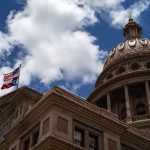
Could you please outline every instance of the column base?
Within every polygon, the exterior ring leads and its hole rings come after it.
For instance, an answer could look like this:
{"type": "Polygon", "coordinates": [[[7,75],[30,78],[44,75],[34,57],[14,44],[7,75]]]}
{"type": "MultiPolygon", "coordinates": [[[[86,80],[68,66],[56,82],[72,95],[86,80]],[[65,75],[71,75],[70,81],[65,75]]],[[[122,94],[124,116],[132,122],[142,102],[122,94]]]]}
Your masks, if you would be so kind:
{"type": "Polygon", "coordinates": [[[127,117],[126,119],[126,123],[132,123],[133,121],[132,122],[132,117],[127,117]]]}

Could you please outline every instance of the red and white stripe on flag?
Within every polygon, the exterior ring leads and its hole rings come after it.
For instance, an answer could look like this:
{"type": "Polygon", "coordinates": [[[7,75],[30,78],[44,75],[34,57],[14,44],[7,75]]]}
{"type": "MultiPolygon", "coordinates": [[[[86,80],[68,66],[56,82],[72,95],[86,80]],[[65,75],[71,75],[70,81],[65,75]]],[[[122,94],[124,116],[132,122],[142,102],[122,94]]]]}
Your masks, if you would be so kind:
{"type": "Polygon", "coordinates": [[[13,73],[7,73],[9,74],[4,74],[3,82],[4,81],[5,82],[13,78],[13,73]]]}
{"type": "Polygon", "coordinates": [[[19,76],[20,74],[20,72],[18,72],[14,74],[13,75],[13,71],[12,73],[4,74],[4,78],[3,81],[6,82],[9,80],[19,76]]]}

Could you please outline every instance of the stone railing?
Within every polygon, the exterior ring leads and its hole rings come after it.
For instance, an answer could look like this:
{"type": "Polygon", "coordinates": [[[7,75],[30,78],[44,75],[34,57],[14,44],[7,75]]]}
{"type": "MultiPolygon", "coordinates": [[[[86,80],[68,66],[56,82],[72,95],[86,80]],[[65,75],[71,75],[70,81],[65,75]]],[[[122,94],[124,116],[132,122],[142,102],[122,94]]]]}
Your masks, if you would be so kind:
{"type": "Polygon", "coordinates": [[[150,119],[150,114],[146,114],[144,115],[134,116],[133,119],[133,121],[137,121],[150,119]]]}
{"type": "Polygon", "coordinates": [[[99,107],[95,105],[90,103],[91,102],[88,102],[85,100],[78,99],[76,98],[77,99],[73,99],[78,102],[84,106],[88,107],[87,108],[92,110],[102,115],[103,116],[112,120],[119,120],[118,114],[117,116],[116,114],[110,112],[107,110],[99,107]]]}
{"type": "Polygon", "coordinates": [[[119,118],[118,115],[112,113],[102,108],[99,108],[99,111],[101,115],[106,117],[112,120],[117,120],[118,122],[119,118]]]}

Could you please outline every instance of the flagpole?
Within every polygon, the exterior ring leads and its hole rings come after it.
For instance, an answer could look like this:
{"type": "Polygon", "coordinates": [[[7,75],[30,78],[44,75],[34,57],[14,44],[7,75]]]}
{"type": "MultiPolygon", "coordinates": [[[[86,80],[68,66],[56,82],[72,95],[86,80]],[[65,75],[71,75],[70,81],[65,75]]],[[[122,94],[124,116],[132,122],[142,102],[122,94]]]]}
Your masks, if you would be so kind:
{"type": "MultiPolygon", "coordinates": [[[[17,86],[17,90],[18,88],[19,82],[20,74],[19,75],[17,86]]],[[[20,63],[19,70],[19,74],[21,69],[21,65],[20,63]]]]}

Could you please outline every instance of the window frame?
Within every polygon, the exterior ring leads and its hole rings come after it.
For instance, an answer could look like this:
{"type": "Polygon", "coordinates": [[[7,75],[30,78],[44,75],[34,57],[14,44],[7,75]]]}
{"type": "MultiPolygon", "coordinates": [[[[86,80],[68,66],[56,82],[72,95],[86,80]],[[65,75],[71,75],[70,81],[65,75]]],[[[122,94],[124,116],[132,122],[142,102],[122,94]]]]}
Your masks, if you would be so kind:
{"type": "Polygon", "coordinates": [[[98,129],[91,127],[93,126],[89,126],[83,123],[78,120],[75,120],[74,118],[73,125],[73,132],[72,136],[73,142],[75,145],[74,139],[74,135],[75,127],[76,127],[84,131],[84,145],[83,147],[87,149],[89,149],[89,135],[93,135],[93,136],[97,137],[97,150],[103,150],[104,146],[103,140],[104,140],[103,130],[96,130],[98,129]]]}
{"type": "Polygon", "coordinates": [[[24,150],[24,147],[25,141],[29,140],[29,150],[33,147],[39,142],[40,132],[40,123],[37,124],[30,129],[30,130],[26,132],[27,133],[23,135],[20,140],[20,149],[23,150],[24,150]],[[34,135],[37,131],[38,133],[38,138],[37,142],[33,144],[33,136],[34,138],[33,133],[34,135]]]}
{"type": "Polygon", "coordinates": [[[89,146],[89,150],[92,150],[90,148],[95,148],[94,149],[94,150],[98,150],[99,148],[99,136],[97,134],[89,132],[89,146]],[[96,145],[94,146],[91,145],[91,147],[90,146],[90,137],[93,137],[95,141],[96,145]]]}
{"type": "Polygon", "coordinates": [[[85,140],[85,130],[77,126],[75,126],[74,130],[74,134],[73,139],[74,137],[74,143],[79,146],[84,147],[85,143],[84,138],[85,140]],[[75,138],[75,132],[77,132],[81,134],[81,138],[80,136],[81,140],[79,140],[75,138]],[[77,144],[77,142],[78,142],[78,143],[77,144]],[[81,144],[78,144],[79,143],[81,144]]]}

